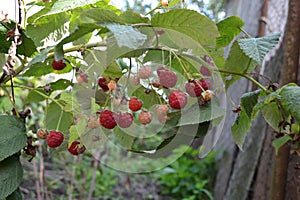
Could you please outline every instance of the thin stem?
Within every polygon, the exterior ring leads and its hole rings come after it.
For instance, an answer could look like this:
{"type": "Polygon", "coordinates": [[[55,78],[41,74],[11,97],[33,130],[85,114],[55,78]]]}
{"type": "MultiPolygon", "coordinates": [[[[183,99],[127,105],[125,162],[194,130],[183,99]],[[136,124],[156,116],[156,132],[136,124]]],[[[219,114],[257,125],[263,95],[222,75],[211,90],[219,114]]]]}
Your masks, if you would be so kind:
{"type": "MultiPolygon", "coordinates": [[[[107,45],[103,42],[97,42],[93,43],[90,43],[86,45],[77,45],[64,49],[64,53],[74,52],[75,51],[79,51],[84,49],[88,49],[96,47],[100,47],[105,46],[107,45]]],[[[54,50],[53,50],[48,54],[47,59],[52,58],[54,58],[54,50]]]]}
{"type": "Polygon", "coordinates": [[[10,101],[13,106],[13,108],[15,111],[17,117],[19,118],[20,116],[19,117],[19,112],[18,111],[15,103],[10,96],[10,94],[6,87],[2,87],[4,86],[0,87],[6,92],[10,101]]]}
{"type": "Polygon", "coordinates": [[[160,2],[157,6],[145,14],[145,16],[146,16],[153,12],[159,8],[161,7],[161,3],[160,2]]]}
{"type": "Polygon", "coordinates": [[[176,58],[179,62],[181,67],[182,67],[182,68],[184,72],[188,77],[188,79],[192,79],[192,77],[185,67],[184,64],[177,54],[171,50],[170,51],[176,58]]]}
{"type": "MultiPolygon", "coordinates": [[[[57,100],[50,97],[46,95],[41,92],[40,92],[34,88],[31,88],[26,86],[18,85],[14,85],[15,88],[18,88],[31,90],[35,92],[46,99],[47,101],[47,99],[50,100],[55,103],[56,103],[62,110],[64,106],[60,104],[57,100]]],[[[9,85],[4,85],[1,87],[12,87],[9,85]]]]}
{"type": "Polygon", "coordinates": [[[252,38],[250,34],[247,33],[244,29],[240,28],[239,28],[246,36],[248,38],[252,38]]]}
{"type": "Polygon", "coordinates": [[[15,105],[15,97],[14,90],[14,86],[12,78],[12,76],[10,76],[11,90],[12,96],[12,100],[14,103],[15,105]]]}
{"type": "Polygon", "coordinates": [[[97,170],[99,165],[100,153],[99,149],[97,149],[96,152],[95,157],[96,157],[93,162],[94,162],[93,165],[93,171],[92,178],[90,184],[90,189],[89,191],[87,200],[91,200],[93,195],[93,193],[95,189],[95,185],[96,177],[98,170],[97,170]]]}
{"type": "Polygon", "coordinates": [[[247,73],[248,69],[249,70],[252,60],[253,59],[249,59],[246,69],[245,68],[244,73],[247,73]]]}
{"type": "Polygon", "coordinates": [[[249,75],[243,73],[230,71],[222,69],[215,69],[215,71],[220,71],[218,72],[224,73],[236,75],[243,77],[247,79],[256,85],[266,93],[268,93],[267,89],[257,81],[253,78],[251,76],[247,76],[249,75]]]}
{"type": "Polygon", "coordinates": [[[63,109],[61,109],[61,114],[60,112],[59,120],[56,127],[56,130],[59,130],[59,127],[61,123],[63,115],[63,109]]]}
{"type": "MultiPolygon", "coordinates": [[[[64,49],[64,53],[74,52],[75,51],[79,51],[83,49],[88,49],[96,47],[101,47],[106,46],[106,44],[102,42],[96,42],[94,43],[90,43],[86,45],[79,45],[73,46],[69,48],[64,49]]],[[[14,77],[15,77],[21,73],[26,67],[25,63],[22,62],[22,65],[19,67],[15,69],[15,72],[14,77]]],[[[54,58],[54,53],[53,51],[49,53],[46,59],[54,58]]],[[[10,77],[6,77],[3,82],[4,83],[8,82],[10,79],[10,77]]]]}

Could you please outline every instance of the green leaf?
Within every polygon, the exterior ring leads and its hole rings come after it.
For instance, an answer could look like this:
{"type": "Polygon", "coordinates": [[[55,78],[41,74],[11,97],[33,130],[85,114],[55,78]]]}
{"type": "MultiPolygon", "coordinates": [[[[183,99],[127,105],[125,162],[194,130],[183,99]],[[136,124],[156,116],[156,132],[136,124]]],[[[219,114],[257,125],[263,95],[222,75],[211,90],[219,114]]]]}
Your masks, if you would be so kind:
{"type": "Polygon", "coordinates": [[[232,133],[232,136],[235,142],[241,150],[243,149],[243,145],[245,141],[247,134],[251,126],[251,121],[248,116],[246,112],[243,109],[238,117],[237,115],[237,117],[231,129],[232,133]]]}
{"type": "Polygon", "coordinates": [[[100,27],[94,24],[79,24],[74,30],[73,32],[69,34],[70,35],[66,37],[56,46],[63,46],[63,45],[74,41],[80,38],[89,33],[90,33],[97,28],[99,28],[100,27]]]}
{"type": "Polygon", "coordinates": [[[73,115],[69,112],[65,112],[63,108],[59,106],[54,102],[51,102],[53,103],[49,104],[46,110],[45,121],[45,128],[49,130],[58,130],[64,133],[66,133],[69,129],[69,128],[73,123],[73,115]]]}
{"type": "Polygon", "coordinates": [[[54,44],[60,40],[64,35],[67,31],[65,25],[70,19],[70,13],[65,12],[67,13],[60,13],[55,15],[45,16],[42,17],[38,19],[32,24],[28,24],[27,27],[27,34],[31,37],[34,42],[36,46],[43,46],[46,42],[51,44],[51,46],[53,42],[54,44]]]}
{"type": "Polygon", "coordinates": [[[154,15],[151,21],[151,24],[156,27],[160,27],[165,28],[172,29],[187,35],[195,40],[205,47],[215,47],[216,43],[216,39],[219,35],[216,24],[208,18],[202,15],[195,11],[183,9],[177,9],[164,13],[158,13],[154,15]]]}
{"type": "Polygon", "coordinates": [[[177,134],[173,134],[169,137],[168,137],[161,142],[156,148],[156,150],[159,150],[163,148],[168,145],[169,145],[170,141],[171,143],[172,141],[176,135],[177,134]]]}
{"type": "Polygon", "coordinates": [[[14,155],[12,156],[7,158],[1,162],[0,163],[0,183],[1,181],[0,188],[0,199],[4,199],[15,191],[16,191],[20,184],[22,180],[23,174],[23,168],[19,160],[19,156],[18,155],[14,155]]]}
{"type": "Polygon", "coordinates": [[[136,49],[143,46],[147,38],[147,35],[143,34],[136,29],[131,26],[122,25],[116,24],[107,24],[106,26],[113,34],[116,40],[119,47],[123,47],[123,46],[127,47],[131,49],[136,49]]]}
{"type": "Polygon", "coordinates": [[[39,102],[45,100],[45,95],[48,96],[53,92],[59,90],[63,90],[67,88],[73,84],[68,80],[64,79],[59,79],[58,81],[50,83],[49,85],[51,89],[51,90],[48,95],[43,88],[45,87],[41,87],[34,90],[30,90],[25,101],[27,103],[39,102]]]}
{"type": "Polygon", "coordinates": [[[29,37],[25,31],[21,31],[21,35],[22,41],[21,46],[20,44],[17,48],[17,54],[24,55],[28,57],[32,56],[34,53],[35,51],[36,53],[36,48],[37,48],[33,40],[29,37]]]}
{"type": "Polygon", "coordinates": [[[254,106],[257,104],[259,95],[260,95],[261,91],[262,90],[254,90],[256,91],[246,93],[241,96],[241,104],[242,106],[245,110],[249,118],[251,118],[252,111],[254,106]]]}
{"type": "Polygon", "coordinates": [[[100,0],[75,0],[77,1],[71,0],[59,0],[57,1],[56,1],[50,11],[45,15],[51,15],[68,11],[69,10],[84,6],[86,5],[93,4],[99,1],[100,0]]]}
{"type": "Polygon", "coordinates": [[[135,89],[135,91],[129,96],[134,96],[143,101],[143,107],[146,109],[150,109],[153,105],[158,104],[160,104],[161,101],[160,100],[161,97],[156,93],[157,92],[153,90],[152,89],[150,93],[146,93],[145,90],[147,89],[142,86],[139,87],[135,89]]]}
{"type": "Polygon", "coordinates": [[[123,147],[127,149],[131,149],[132,146],[134,142],[135,138],[135,137],[132,136],[127,134],[127,133],[123,131],[118,127],[117,127],[115,128],[114,129],[114,135],[118,140],[118,141],[123,147]]]}
{"type": "Polygon", "coordinates": [[[282,116],[276,103],[274,102],[272,102],[272,103],[264,105],[261,110],[263,116],[266,121],[274,130],[279,131],[279,125],[282,120],[283,122],[282,116]]]}
{"type": "Polygon", "coordinates": [[[169,51],[155,50],[148,50],[144,58],[143,59],[143,63],[150,62],[158,63],[162,63],[164,61],[168,61],[170,52],[169,51]]]}
{"type": "Polygon", "coordinates": [[[4,66],[4,65],[6,62],[6,57],[4,53],[0,53],[0,66],[4,66]]]}
{"type": "Polygon", "coordinates": [[[3,53],[8,53],[8,50],[11,44],[11,42],[6,40],[6,35],[8,31],[1,23],[0,26],[0,52],[3,53]]]}
{"type": "Polygon", "coordinates": [[[244,22],[239,17],[235,16],[231,16],[223,20],[218,23],[217,24],[218,29],[221,35],[221,36],[217,38],[217,48],[221,47],[225,47],[229,45],[233,39],[241,33],[241,27],[244,26],[244,22]]]}
{"type": "Polygon", "coordinates": [[[170,0],[167,8],[169,9],[175,6],[180,3],[180,0],[170,0]]]}
{"type": "Polygon", "coordinates": [[[37,63],[44,62],[46,59],[48,54],[52,48],[53,47],[46,47],[48,48],[44,49],[35,55],[33,58],[29,63],[27,67],[28,68],[37,63]]]}
{"type": "Polygon", "coordinates": [[[30,90],[25,101],[25,103],[35,103],[40,102],[45,100],[45,96],[43,95],[47,95],[43,88],[38,88],[35,90],[30,90]]]}
{"type": "Polygon", "coordinates": [[[52,91],[60,90],[64,90],[68,88],[68,87],[72,85],[72,82],[66,79],[60,79],[56,81],[49,84],[52,91]]]}
{"type": "Polygon", "coordinates": [[[6,196],[6,200],[23,200],[23,197],[19,188],[16,189],[18,190],[16,190],[11,194],[7,197],[6,196]]]}
{"type": "Polygon", "coordinates": [[[69,132],[70,132],[68,142],[68,146],[70,146],[72,142],[76,140],[84,133],[85,133],[85,129],[87,125],[87,121],[84,119],[80,119],[80,122],[79,120],[78,124],[71,126],[69,132]]]}
{"type": "MultiPolygon", "coordinates": [[[[20,29],[20,31],[22,42],[18,47],[17,45],[17,54],[24,55],[28,57],[29,57],[36,51],[36,47],[33,41],[27,34],[25,31],[25,30],[20,29]]],[[[0,26],[0,53],[8,53],[9,48],[11,45],[12,44],[11,41],[12,37],[10,40],[6,40],[6,34],[7,34],[9,30],[7,30],[1,23],[0,26]]],[[[7,23],[3,22],[6,26],[12,30],[15,28],[15,22],[7,23]]]]}
{"type": "MultiPolygon", "coordinates": [[[[228,57],[225,62],[224,69],[224,70],[229,71],[240,73],[246,73],[250,72],[255,68],[256,64],[252,59],[251,59],[243,52],[238,44],[237,40],[232,46],[228,57]]],[[[226,74],[222,76],[225,76],[225,80],[226,88],[229,88],[230,85],[242,77],[228,74],[226,74]]]]}
{"type": "Polygon", "coordinates": [[[285,86],[281,88],[280,93],[281,98],[280,101],[284,109],[288,111],[295,119],[299,124],[300,122],[300,87],[298,86],[285,86]]]}
{"type": "Polygon", "coordinates": [[[263,62],[265,55],[269,52],[278,44],[280,36],[280,32],[275,34],[259,38],[249,38],[239,39],[238,42],[239,45],[245,54],[254,60],[261,65],[263,62]]]}
{"type": "Polygon", "coordinates": [[[0,115],[0,125],[1,129],[0,140],[0,147],[1,145],[0,152],[0,161],[4,160],[6,158],[18,152],[24,147],[25,147],[27,141],[24,123],[19,119],[17,117],[13,116],[0,115]]]}
{"type": "MultiPolygon", "coordinates": [[[[107,104],[107,99],[109,98],[109,94],[100,89],[96,91],[95,94],[95,103],[96,103],[100,106],[105,106],[106,102],[107,104]]],[[[108,100],[108,103],[112,102],[110,101],[112,100],[108,100]]]]}
{"type": "Polygon", "coordinates": [[[271,93],[266,96],[261,100],[253,107],[251,116],[251,120],[255,119],[261,109],[265,106],[271,103],[276,99],[280,99],[282,97],[275,92],[273,92],[271,93]]]}
{"type": "Polygon", "coordinates": [[[197,134],[195,136],[196,138],[200,138],[206,135],[208,130],[209,130],[210,125],[210,121],[205,121],[207,122],[203,122],[198,124],[184,125],[185,126],[197,126],[196,128],[190,127],[191,130],[195,130],[197,127],[197,134]]]}
{"type": "Polygon", "coordinates": [[[107,23],[115,23],[124,24],[124,21],[113,11],[105,9],[93,8],[91,9],[87,9],[83,14],[82,12],[82,17],[87,17],[93,19],[99,25],[104,25],[107,23]]]}
{"type": "Polygon", "coordinates": [[[288,135],[284,135],[283,137],[279,138],[276,139],[272,141],[272,145],[274,146],[276,154],[277,155],[280,148],[289,141],[293,139],[288,135]]]}
{"type": "Polygon", "coordinates": [[[124,20],[125,23],[130,24],[149,23],[149,19],[145,17],[143,17],[138,13],[136,13],[132,11],[126,11],[124,12],[120,15],[120,18],[124,20]]]}
{"type": "Polygon", "coordinates": [[[219,107],[215,101],[211,101],[211,102],[201,106],[197,103],[194,104],[189,108],[181,113],[181,119],[179,123],[178,122],[178,126],[186,125],[197,124],[210,121],[210,120],[215,119],[221,117],[225,115],[225,111],[223,108],[219,107]]]}
{"type": "Polygon", "coordinates": [[[113,79],[117,79],[121,77],[122,77],[123,74],[121,69],[119,65],[115,62],[112,63],[112,64],[107,67],[101,75],[101,76],[106,77],[112,78],[113,79]]]}
{"type": "Polygon", "coordinates": [[[61,45],[57,45],[56,47],[55,45],[54,52],[54,58],[56,61],[63,60],[64,60],[64,53],[63,46],[61,45]]]}

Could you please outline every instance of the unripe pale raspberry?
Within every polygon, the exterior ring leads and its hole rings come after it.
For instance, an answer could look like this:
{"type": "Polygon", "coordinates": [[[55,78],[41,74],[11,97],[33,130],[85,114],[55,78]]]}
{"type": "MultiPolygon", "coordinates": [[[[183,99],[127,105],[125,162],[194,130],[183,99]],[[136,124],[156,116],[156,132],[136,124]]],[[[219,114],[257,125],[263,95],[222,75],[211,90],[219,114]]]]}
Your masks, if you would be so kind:
{"type": "Polygon", "coordinates": [[[97,118],[95,116],[91,116],[88,121],[87,124],[88,128],[92,129],[96,129],[95,128],[99,127],[99,125],[97,121],[97,118]]]}
{"type": "Polygon", "coordinates": [[[131,83],[134,85],[139,85],[140,84],[140,80],[138,76],[130,76],[131,83]]]}
{"type": "Polygon", "coordinates": [[[152,119],[152,115],[151,113],[146,111],[142,111],[139,115],[138,117],[141,124],[145,125],[151,123],[152,119]]]}
{"type": "Polygon", "coordinates": [[[158,105],[155,110],[157,114],[157,115],[161,116],[166,115],[168,114],[169,110],[168,106],[165,104],[160,104],[162,105],[158,105]]]}
{"type": "Polygon", "coordinates": [[[163,87],[167,89],[170,88],[174,87],[176,85],[178,77],[176,73],[162,66],[160,66],[159,68],[158,66],[157,73],[159,78],[159,82],[163,87]]]}
{"type": "Polygon", "coordinates": [[[79,84],[84,83],[82,82],[88,83],[88,79],[86,74],[82,73],[79,73],[76,78],[78,84],[79,82],[79,84]]]}
{"type": "Polygon", "coordinates": [[[38,138],[42,139],[46,139],[49,133],[47,130],[39,129],[37,132],[37,134],[38,138]]]}
{"type": "Polygon", "coordinates": [[[161,0],[161,4],[163,7],[167,7],[169,3],[169,1],[167,0],[161,0]]]}
{"type": "Polygon", "coordinates": [[[138,75],[139,78],[142,79],[147,79],[152,75],[152,71],[150,67],[144,67],[140,69],[138,75]]]}
{"type": "Polygon", "coordinates": [[[118,113],[115,115],[115,119],[119,127],[120,126],[122,128],[127,128],[131,126],[133,122],[133,115],[131,113],[125,112],[127,113],[118,113]]]}
{"type": "Polygon", "coordinates": [[[117,85],[115,81],[113,80],[111,80],[107,85],[110,91],[115,90],[117,87],[117,85]]]}

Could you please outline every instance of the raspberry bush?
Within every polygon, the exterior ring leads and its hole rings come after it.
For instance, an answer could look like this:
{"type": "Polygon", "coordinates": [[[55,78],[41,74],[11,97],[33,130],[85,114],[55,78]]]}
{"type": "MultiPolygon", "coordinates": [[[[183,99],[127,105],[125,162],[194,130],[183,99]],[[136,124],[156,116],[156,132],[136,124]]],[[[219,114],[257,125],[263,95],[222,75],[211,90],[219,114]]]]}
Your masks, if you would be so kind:
{"type": "MultiPolygon", "coordinates": [[[[300,87],[293,83],[278,87],[270,81],[263,84],[253,78],[252,71],[256,65],[261,65],[265,56],[279,41],[280,33],[260,38],[253,38],[246,34],[236,37],[243,32],[243,21],[237,17],[230,17],[216,24],[203,15],[191,10],[173,8],[179,1],[163,1],[148,15],[144,16],[139,13],[123,12],[110,5],[108,1],[87,0],[74,3],[70,0],[55,0],[51,1],[38,1],[24,6],[26,13],[32,5],[40,6],[41,10],[27,18],[14,19],[0,18],[0,62],[2,66],[0,81],[0,123],[1,127],[0,142],[0,180],[7,181],[0,186],[0,199],[15,196],[20,193],[18,188],[22,178],[22,166],[19,160],[20,152],[34,159],[38,145],[44,145],[50,153],[68,150],[72,155],[78,155],[102,147],[113,149],[109,152],[117,152],[111,144],[122,146],[122,157],[108,159],[109,164],[127,172],[144,172],[163,167],[159,164],[153,168],[148,169],[149,163],[145,163],[141,168],[133,162],[127,162],[124,152],[137,157],[144,155],[150,159],[163,158],[167,165],[177,157],[160,157],[167,146],[175,141],[181,141],[177,146],[189,144],[194,137],[204,137],[210,131],[209,124],[213,127],[221,126],[226,112],[220,97],[225,94],[230,85],[240,78],[245,78],[258,86],[259,90],[244,94],[234,109],[237,117],[232,127],[232,135],[238,146],[242,148],[251,123],[260,111],[266,120],[276,132],[277,138],[273,143],[276,151],[288,141],[299,142],[300,122],[299,109],[300,87]],[[151,149],[138,148],[151,139],[151,149]],[[224,57],[224,48],[232,44],[228,57],[224,57]],[[114,162],[123,161],[123,167],[114,162]],[[92,39],[95,30],[99,35],[92,39]]],[[[206,146],[209,152],[214,146],[206,146]]],[[[201,152],[204,157],[207,152],[201,152]]]]}

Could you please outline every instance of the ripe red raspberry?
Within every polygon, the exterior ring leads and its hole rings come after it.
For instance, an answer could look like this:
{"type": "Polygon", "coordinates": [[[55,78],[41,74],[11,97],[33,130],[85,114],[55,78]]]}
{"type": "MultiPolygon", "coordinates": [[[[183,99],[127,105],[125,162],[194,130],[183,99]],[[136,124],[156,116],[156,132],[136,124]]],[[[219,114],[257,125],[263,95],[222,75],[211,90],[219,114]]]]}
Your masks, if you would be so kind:
{"type": "Polygon", "coordinates": [[[151,76],[152,72],[151,68],[149,67],[144,67],[140,69],[138,75],[139,78],[142,79],[147,79],[151,76]]]}
{"type": "Polygon", "coordinates": [[[79,153],[78,154],[77,149],[79,146],[80,142],[78,141],[73,141],[69,148],[68,149],[69,152],[74,155],[78,155],[79,153]]]}
{"type": "Polygon", "coordinates": [[[103,91],[108,91],[109,89],[107,83],[108,85],[106,78],[102,78],[104,77],[98,79],[98,83],[99,87],[101,87],[103,91]]]}
{"type": "Polygon", "coordinates": [[[160,66],[159,68],[158,66],[157,73],[159,78],[159,82],[163,87],[167,89],[170,88],[174,87],[176,84],[178,77],[176,73],[162,66],[160,66]]]}
{"type": "Polygon", "coordinates": [[[139,115],[138,117],[141,124],[145,125],[150,123],[152,120],[152,115],[151,113],[146,111],[142,111],[139,115]]]}
{"type": "Polygon", "coordinates": [[[55,70],[61,70],[65,68],[66,66],[66,64],[62,61],[64,60],[58,60],[60,61],[53,60],[52,63],[52,68],[55,70]]]}
{"type": "Polygon", "coordinates": [[[210,85],[209,81],[205,79],[201,79],[199,80],[189,80],[185,85],[186,92],[192,97],[197,97],[201,96],[201,93],[206,90],[209,89],[210,85]]]}
{"type": "Polygon", "coordinates": [[[117,124],[115,120],[114,114],[115,115],[112,111],[108,110],[103,110],[102,112],[101,110],[98,121],[100,125],[108,129],[113,129],[117,124]]]}
{"type": "Polygon", "coordinates": [[[115,119],[119,127],[120,126],[122,128],[127,128],[131,126],[133,122],[133,115],[131,113],[125,112],[127,113],[117,113],[115,117],[115,119]]]}
{"type": "Polygon", "coordinates": [[[80,142],[78,141],[73,141],[69,148],[68,149],[68,150],[71,154],[76,155],[82,154],[85,150],[85,147],[84,146],[80,147],[80,142]]]}
{"type": "Polygon", "coordinates": [[[61,132],[52,130],[51,132],[50,130],[50,132],[46,139],[47,143],[50,148],[55,148],[61,145],[64,139],[64,135],[61,132]]]}
{"type": "Polygon", "coordinates": [[[185,94],[182,91],[178,90],[174,90],[176,91],[172,91],[169,96],[169,104],[171,108],[176,109],[183,109],[187,103],[187,98],[185,94]]]}
{"type": "Polygon", "coordinates": [[[162,123],[163,123],[169,119],[169,117],[167,115],[169,111],[169,109],[167,105],[165,104],[160,104],[162,105],[158,105],[155,110],[159,121],[162,123]]]}
{"type": "Polygon", "coordinates": [[[201,85],[204,90],[208,90],[210,87],[210,81],[207,79],[200,79],[199,81],[201,85]]]}
{"type": "Polygon", "coordinates": [[[131,97],[129,103],[129,109],[133,111],[134,112],[140,110],[142,108],[143,102],[135,97],[131,97]]]}

